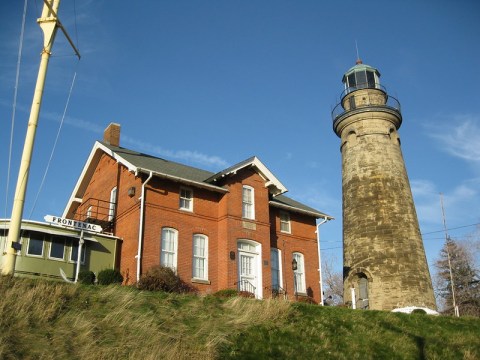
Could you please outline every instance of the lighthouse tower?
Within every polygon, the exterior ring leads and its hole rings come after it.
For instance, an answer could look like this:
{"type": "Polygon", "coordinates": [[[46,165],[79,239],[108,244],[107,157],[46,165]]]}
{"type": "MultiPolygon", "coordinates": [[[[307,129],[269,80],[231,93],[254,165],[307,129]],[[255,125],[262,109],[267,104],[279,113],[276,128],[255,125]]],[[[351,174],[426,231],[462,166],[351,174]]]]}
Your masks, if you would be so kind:
{"type": "Polygon", "coordinates": [[[345,73],[342,80],[345,86],[340,102],[332,112],[333,128],[341,140],[342,167],[343,223],[344,301],[356,308],[383,310],[414,306],[436,309],[432,285],[410,186],[401,150],[400,138],[398,132],[402,122],[399,102],[386,91],[379,81],[380,75],[378,70],[357,60],[357,64],[345,73]]]}

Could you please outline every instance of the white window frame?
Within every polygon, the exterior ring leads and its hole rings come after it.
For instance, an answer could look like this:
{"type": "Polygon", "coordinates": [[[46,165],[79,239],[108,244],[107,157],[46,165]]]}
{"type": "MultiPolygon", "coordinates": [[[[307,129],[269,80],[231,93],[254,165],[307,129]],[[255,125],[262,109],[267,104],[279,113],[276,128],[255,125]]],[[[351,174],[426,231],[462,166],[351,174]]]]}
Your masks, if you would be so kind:
{"type": "MultiPolygon", "coordinates": [[[[75,246],[75,243],[77,240],[73,239],[72,240],[70,244],[70,248],[69,261],[71,263],[75,263],[76,265],[78,257],[77,256],[73,257],[73,251],[74,247],[78,247],[77,248],[79,247],[79,240],[78,241],[78,244],[75,246]]],[[[84,243],[82,247],[81,262],[82,265],[85,264],[86,256],[86,243],[84,243]]]]}
{"type": "Polygon", "coordinates": [[[45,240],[45,236],[42,234],[37,235],[39,236],[34,236],[35,233],[31,233],[28,238],[28,242],[26,250],[26,254],[27,256],[38,257],[44,257],[45,240]],[[30,243],[32,239],[33,236],[34,240],[41,240],[42,242],[42,250],[41,254],[30,254],[29,251],[30,243]]]}
{"type": "Polygon", "coordinates": [[[65,252],[66,244],[66,239],[63,237],[55,237],[55,236],[50,238],[49,250],[48,257],[49,259],[54,260],[64,261],[65,260],[65,256],[66,250],[65,252]],[[56,241],[54,240],[63,240],[63,251],[61,259],[60,257],[58,257],[52,256],[52,252],[53,246],[56,241]]]}
{"type": "Polygon", "coordinates": [[[192,211],[193,211],[193,190],[189,188],[184,187],[180,187],[179,196],[179,207],[181,210],[192,211]],[[184,192],[186,196],[182,196],[184,192]],[[190,197],[188,197],[189,193],[190,197]]]}
{"type": "Polygon", "coordinates": [[[113,187],[110,193],[109,213],[108,214],[108,221],[112,221],[114,219],[115,215],[116,208],[117,194],[117,186],[113,187]]]}
{"type": "Polygon", "coordinates": [[[192,277],[195,279],[204,280],[208,280],[208,237],[203,234],[194,234],[192,242],[193,246],[192,252],[193,256],[192,257],[193,261],[192,266],[192,277]],[[203,255],[197,254],[196,251],[196,244],[201,238],[204,242],[203,255]],[[197,259],[203,266],[203,277],[197,272],[196,261],[197,259]]]}
{"type": "Polygon", "coordinates": [[[271,265],[272,287],[272,290],[279,290],[279,288],[283,288],[283,277],[282,260],[281,262],[282,257],[282,253],[280,249],[276,248],[271,248],[271,257],[270,261],[271,265]],[[278,273],[277,274],[277,278],[278,282],[276,285],[274,282],[274,272],[278,273]],[[274,264],[276,264],[278,268],[274,268],[274,264]]]}
{"type": "Polygon", "coordinates": [[[294,280],[295,292],[297,294],[306,294],[306,288],[305,267],[304,255],[298,252],[294,252],[292,255],[292,261],[294,258],[297,262],[297,268],[294,272],[295,282],[294,280]]]}
{"type": "Polygon", "coordinates": [[[281,232],[290,234],[291,232],[291,226],[290,215],[288,212],[282,211],[281,211],[279,215],[280,219],[280,230],[281,232]],[[286,227],[288,229],[282,229],[282,225],[286,227]]]}
{"type": "Polygon", "coordinates": [[[243,185],[242,190],[242,217],[246,219],[255,220],[255,189],[252,187],[247,185],[243,185]]]}
{"type": "Polygon", "coordinates": [[[177,269],[177,264],[178,242],[178,230],[168,227],[162,228],[161,239],[160,261],[160,265],[172,268],[176,273],[177,269]],[[172,236],[173,238],[168,240],[173,240],[173,249],[165,249],[164,246],[166,243],[166,236],[172,236]],[[166,255],[171,255],[169,254],[173,255],[171,261],[166,261],[166,255]]]}

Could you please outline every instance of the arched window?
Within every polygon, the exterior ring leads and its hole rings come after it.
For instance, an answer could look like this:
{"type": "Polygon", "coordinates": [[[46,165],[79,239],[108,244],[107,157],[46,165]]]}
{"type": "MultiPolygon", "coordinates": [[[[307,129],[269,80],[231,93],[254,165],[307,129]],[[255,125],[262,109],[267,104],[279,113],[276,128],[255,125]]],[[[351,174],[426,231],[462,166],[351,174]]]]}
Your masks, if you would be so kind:
{"type": "Polygon", "coordinates": [[[303,254],[296,252],[294,253],[293,254],[293,259],[296,263],[296,269],[294,269],[294,281],[295,293],[306,293],[305,267],[303,254]]]}
{"type": "Polygon", "coordinates": [[[108,221],[112,221],[115,215],[116,206],[117,194],[117,187],[113,187],[110,194],[110,201],[109,208],[108,221]]]}
{"type": "Polygon", "coordinates": [[[254,194],[254,190],[255,189],[250,186],[245,185],[243,186],[242,195],[242,217],[248,219],[255,219],[255,213],[254,194]]]}
{"type": "Polygon", "coordinates": [[[178,238],[178,231],[172,228],[163,228],[161,238],[161,251],[160,264],[163,266],[169,267],[176,271],[177,265],[177,260],[178,238]]]}
{"type": "Polygon", "coordinates": [[[193,273],[193,278],[198,279],[204,280],[208,280],[208,237],[204,235],[200,234],[194,234],[193,237],[193,273]]]}

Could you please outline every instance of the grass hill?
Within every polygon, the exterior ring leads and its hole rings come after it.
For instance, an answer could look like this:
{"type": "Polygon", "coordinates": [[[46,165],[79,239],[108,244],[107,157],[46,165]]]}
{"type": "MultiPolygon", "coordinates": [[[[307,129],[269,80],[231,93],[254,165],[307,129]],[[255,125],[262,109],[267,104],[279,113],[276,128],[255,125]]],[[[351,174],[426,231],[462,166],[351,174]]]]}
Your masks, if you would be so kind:
{"type": "Polygon", "coordinates": [[[110,286],[87,286],[5,277],[0,277],[0,359],[251,359],[480,359],[480,320],[475,318],[437,317],[419,314],[405,314],[375,311],[362,311],[270,300],[261,301],[242,298],[221,299],[211,295],[202,297],[142,291],[130,287],[110,286]]]}

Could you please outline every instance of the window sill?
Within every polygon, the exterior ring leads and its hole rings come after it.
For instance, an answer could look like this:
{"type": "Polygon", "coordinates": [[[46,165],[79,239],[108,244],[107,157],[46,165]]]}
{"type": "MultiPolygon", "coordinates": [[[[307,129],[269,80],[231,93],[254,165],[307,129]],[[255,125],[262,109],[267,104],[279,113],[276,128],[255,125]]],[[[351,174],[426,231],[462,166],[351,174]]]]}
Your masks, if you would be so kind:
{"type": "Polygon", "coordinates": [[[179,208],[180,211],[184,211],[188,212],[193,213],[193,209],[185,208],[179,208]]]}
{"type": "Polygon", "coordinates": [[[298,292],[294,294],[297,296],[308,297],[308,294],[305,292],[298,292]]]}
{"type": "Polygon", "coordinates": [[[210,285],[211,283],[211,281],[202,279],[194,278],[192,278],[191,281],[192,283],[196,283],[201,284],[210,285]]]}

